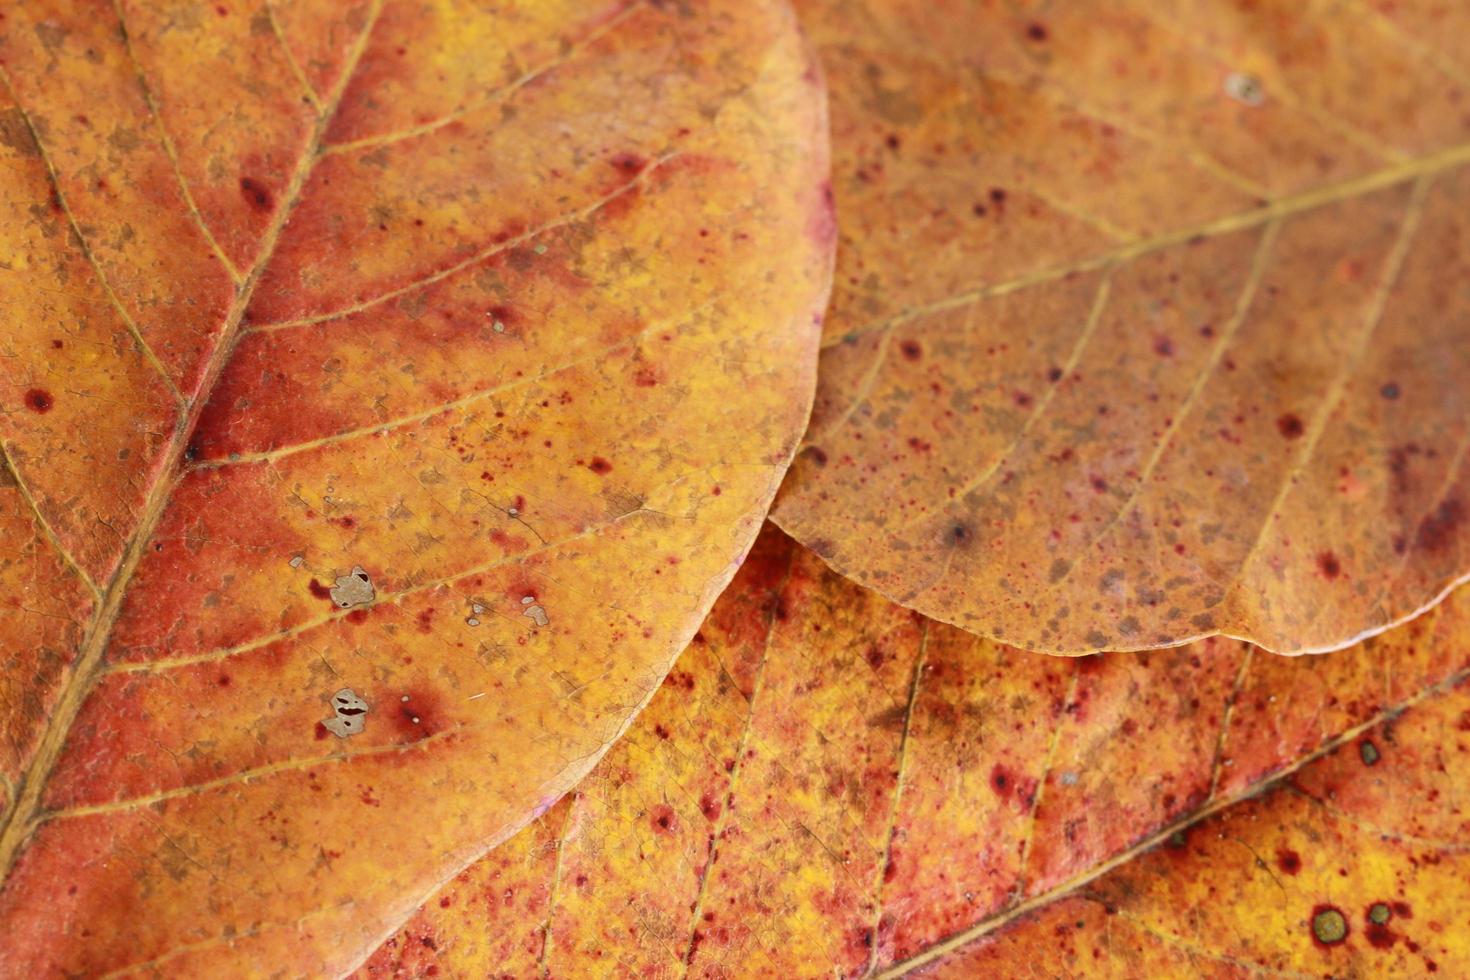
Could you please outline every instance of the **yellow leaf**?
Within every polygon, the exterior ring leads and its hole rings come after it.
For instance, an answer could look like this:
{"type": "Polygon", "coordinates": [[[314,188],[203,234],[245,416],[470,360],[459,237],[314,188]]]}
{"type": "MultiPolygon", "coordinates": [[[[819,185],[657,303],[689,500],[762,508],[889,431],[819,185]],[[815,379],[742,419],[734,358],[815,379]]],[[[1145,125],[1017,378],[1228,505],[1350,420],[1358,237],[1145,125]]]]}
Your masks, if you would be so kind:
{"type": "Polygon", "coordinates": [[[569,0],[491,8],[461,0],[186,4],[23,1],[0,14],[0,444],[2,708],[0,974],[33,977],[139,971],[181,976],[332,974],[358,961],[436,885],[546,808],[593,765],[651,693],[749,547],[806,419],[831,246],[822,88],[786,7],[766,0],[680,5],[569,0]]]}

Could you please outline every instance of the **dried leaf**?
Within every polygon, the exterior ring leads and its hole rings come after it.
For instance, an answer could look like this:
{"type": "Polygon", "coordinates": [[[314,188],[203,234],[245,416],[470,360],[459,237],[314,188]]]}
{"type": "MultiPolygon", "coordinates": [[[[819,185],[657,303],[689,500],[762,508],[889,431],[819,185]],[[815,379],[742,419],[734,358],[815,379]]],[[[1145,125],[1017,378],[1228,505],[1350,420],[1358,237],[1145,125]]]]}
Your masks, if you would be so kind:
{"type": "Polygon", "coordinates": [[[653,690],[747,550],[806,419],[831,246],[822,91],[787,8],[774,1],[677,5],[569,0],[491,8],[461,0],[186,4],[24,1],[0,13],[0,275],[4,296],[0,598],[3,695],[0,972],[8,976],[94,975],[125,968],[177,976],[328,974],[357,962],[436,885],[548,806],[591,767],[653,690]]]}
{"type": "MultiPolygon", "coordinates": [[[[947,939],[989,931],[1078,889],[1198,820],[1260,792],[1271,781],[1340,746],[1355,760],[1367,730],[1419,703],[1394,730],[1464,701],[1470,660],[1464,604],[1453,599],[1406,627],[1328,657],[1278,659],[1237,641],[1212,638],[1178,649],[1061,660],[1014,650],[914,614],[842,579],[808,552],[769,530],[646,711],[572,796],[443,889],[365,965],[360,977],[488,974],[581,976],[608,968],[648,976],[795,976],[883,974],[947,949],[947,939]]],[[[1446,841],[1464,835],[1461,790],[1374,734],[1383,762],[1370,779],[1402,764],[1439,780],[1417,795],[1403,794],[1404,831],[1446,841]]],[[[1346,853],[1297,847],[1310,868],[1300,900],[1271,906],[1271,922],[1294,922],[1317,901],[1360,910],[1326,882],[1346,853]]],[[[1203,870],[1151,886],[1181,915],[1213,908],[1203,870]]],[[[1050,931],[1016,945],[1032,958],[970,976],[1053,975],[1050,931]]],[[[1430,895],[1410,896],[1420,928],[1454,913],[1430,895]]],[[[1313,955],[1310,937],[1287,929],[1269,955],[1313,955]]],[[[1358,761],[1336,782],[1339,802],[1367,781],[1358,761]]],[[[1399,894],[1385,880],[1360,904],[1399,894]]],[[[1251,898],[1229,913],[1243,918],[1263,907],[1251,898]]],[[[1234,844],[1228,860],[1234,869],[1250,854],[1234,844]]],[[[1314,831],[1307,820],[1291,830],[1294,842],[1314,831]]]]}
{"type": "Polygon", "coordinates": [[[1470,762],[1470,688],[1461,683],[1337,746],[1258,798],[1246,800],[1199,824],[1170,833],[1157,847],[1128,853],[1128,863],[1016,920],[995,924],[971,944],[954,951],[939,947],[936,965],[910,975],[961,978],[1032,975],[1039,960],[1049,977],[1462,976],[1470,973],[1464,926],[1470,903],[1470,823],[1466,820],[1470,762]]]}
{"type": "Polygon", "coordinates": [[[1462,285],[1470,276],[1470,70],[1463,8],[1425,0],[1389,4],[1203,0],[994,4],[977,0],[801,0],[798,10],[824,61],[833,98],[834,182],[842,237],[812,427],[774,511],[776,521],[844,573],[925,614],[1030,649],[1056,653],[1148,649],[1217,634],[1244,637],[1283,653],[1334,649],[1413,616],[1470,573],[1470,295],[1462,285]]]}

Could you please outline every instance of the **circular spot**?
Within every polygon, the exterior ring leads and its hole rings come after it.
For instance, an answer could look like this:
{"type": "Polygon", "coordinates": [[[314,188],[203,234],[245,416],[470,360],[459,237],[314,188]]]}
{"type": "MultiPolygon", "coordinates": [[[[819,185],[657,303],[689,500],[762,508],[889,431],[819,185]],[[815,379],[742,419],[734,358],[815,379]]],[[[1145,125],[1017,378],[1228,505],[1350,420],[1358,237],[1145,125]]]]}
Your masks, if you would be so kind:
{"type": "Polygon", "coordinates": [[[1315,938],[1323,944],[1334,945],[1342,942],[1347,937],[1348,927],[1346,919],[1340,911],[1334,908],[1325,908],[1316,912],[1312,920],[1312,931],[1315,938]]]}
{"type": "Polygon", "coordinates": [[[31,388],[24,394],[24,401],[26,406],[36,413],[46,413],[53,407],[54,401],[49,392],[39,388],[31,388]]]}
{"type": "Polygon", "coordinates": [[[1370,907],[1368,915],[1371,922],[1378,925],[1382,925],[1388,922],[1391,917],[1391,911],[1388,905],[1380,902],[1375,904],[1370,907]]]}
{"type": "Polygon", "coordinates": [[[1374,742],[1365,740],[1360,746],[1360,757],[1364,765],[1371,766],[1376,764],[1382,756],[1374,742]]]}
{"type": "Polygon", "coordinates": [[[1383,385],[1380,389],[1380,393],[1383,398],[1390,400],[1396,400],[1401,394],[1398,384],[1390,382],[1383,385]]]}

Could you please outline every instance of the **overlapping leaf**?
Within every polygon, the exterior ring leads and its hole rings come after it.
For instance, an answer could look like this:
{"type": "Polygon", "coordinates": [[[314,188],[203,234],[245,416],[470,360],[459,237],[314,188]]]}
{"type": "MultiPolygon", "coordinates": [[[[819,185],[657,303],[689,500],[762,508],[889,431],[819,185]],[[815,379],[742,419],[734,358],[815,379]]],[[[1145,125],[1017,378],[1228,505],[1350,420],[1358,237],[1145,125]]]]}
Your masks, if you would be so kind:
{"type": "MultiPolygon", "coordinates": [[[[1338,746],[1343,753],[1298,775],[1296,784],[1327,804],[1371,820],[1374,806],[1394,800],[1402,816],[1385,830],[1406,835],[1405,851],[1381,850],[1384,859],[1455,852],[1433,843],[1464,837],[1463,735],[1453,731],[1470,671],[1464,604],[1453,599],[1414,623],[1329,657],[1281,659],[1221,638],[1163,651],[1060,660],[1015,650],[915,615],[839,577],[782,535],[769,530],[646,711],[575,793],[445,888],[366,964],[359,976],[780,976],[881,975],[923,964],[965,938],[1022,929],[1004,966],[968,975],[1054,975],[1078,967],[1072,949],[1090,957],[1095,932],[1050,936],[1054,922],[1104,917],[1103,905],[1075,897],[1041,914],[1045,926],[1020,926],[1020,913],[1105,888],[1120,908],[1131,893],[1123,878],[1097,877],[1338,746]],[[1362,733],[1420,703],[1390,729],[1362,733]]],[[[1185,928],[1160,924],[1189,943],[1260,965],[1307,962],[1318,953],[1300,923],[1319,902],[1357,915],[1373,902],[1409,901],[1416,923],[1394,925],[1434,959],[1448,939],[1429,927],[1465,914],[1458,890],[1432,891],[1450,871],[1422,872],[1413,890],[1390,879],[1377,857],[1362,859],[1361,889],[1330,876],[1356,859],[1336,838],[1305,846],[1316,825],[1335,835],[1339,827],[1307,801],[1281,841],[1219,842],[1208,830],[1189,831],[1190,863],[1137,899],[1138,914],[1177,919],[1197,908],[1201,926],[1259,918],[1256,945],[1196,942],[1185,928]],[[1279,897],[1271,881],[1277,844],[1302,855],[1301,875],[1279,897]],[[1240,872],[1255,891],[1210,897],[1208,887],[1240,872]],[[1271,865],[1256,871],[1251,849],[1271,865]]],[[[1359,962],[1379,970],[1416,962],[1405,943],[1381,951],[1354,943],[1359,962]]],[[[1112,968],[1123,976],[1138,963],[1120,949],[1112,968]]]]}
{"type": "Polygon", "coordinates": [[[1414,615],[1470,572],[1470,385],[1470,113],[1470,20],[1460,4],[1193,0],[1000,4],[975,0],[803,0],[797,5],[830,77],[840,249],[812,427],[773,514],[781,525],[852,578],[930,616],[1031,649],[1062,653],[1157,647],[1215,634],[1247,637],[1282,653],[1335,648],[1414,615]]]}
{"type": "Polygon", "coordinates": [[[0,973],[16,976],[97,975],[113,969],[167,975],[326,974],[356,962],[434,886],[545,807],[586,772],[652,691],[748,548],[805,420],[830,249],[822,93],[788,10],[774,1],[678,5],[570,0],[489,8],[462,0],[187,4],[94,0],[25,0],[0,10],[0,434],[6,462],[0,488],[4,748],[0,973]]]}

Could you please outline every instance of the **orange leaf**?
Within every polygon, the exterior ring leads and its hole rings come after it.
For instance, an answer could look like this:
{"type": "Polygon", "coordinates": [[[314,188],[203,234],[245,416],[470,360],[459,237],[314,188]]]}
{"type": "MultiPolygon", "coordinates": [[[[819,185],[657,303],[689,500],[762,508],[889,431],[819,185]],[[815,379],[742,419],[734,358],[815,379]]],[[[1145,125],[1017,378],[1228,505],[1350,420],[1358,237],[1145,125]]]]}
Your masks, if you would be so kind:
{"type": "Polygon", "coordinates": [[[1217,634],[1246,637],[1280,653],[1334,649],[1414,616],[1470,573],[1470,293],[1470,113],[1466,10],[1431,0],[1315,5],[1273,0],[1245,5],[1216,0],[993,4],[976,0],[803,0],[797,6],[830,75],[840,250],[812,428],[773,513],[779,524],[852,578],[930,616],[1031,649],[1057,653],[1148,649],[1217,634]]]}
{"type": "MultiPolygon", "coordinates": [[[[1470,694],[1450,687],[1470,676],[1465,605],[1452,599],[1413,624],[1328,657],[1277,659],[1238,641],[1214,638],[1176,649],[1059,660],[1012,649],[920,617],[846,581],[783,536],[768,530],[648,709],[572,796],[442,890],[366,964],[361,976],[490,975],[581,976],[606,970],[656,976],[797,976],[882,974],[944,949],[946,939],[989,931],[1078,889],[1205,816],[1258,793],[1274,780],[1422,701],[1429,732],[1450,704],[1460,711],[1470,694]]],[[[1415,822],[1395,829],[1443,841],[1465,834],[1452,781],[1383,736],[1368,736],[1385,761],[1372,777],[1404,765],[1424,776],[1423,808],[1397,797],[1415,822]]],[[[1294,923],[1318,901],[1350,908],[1326,878],[1345,857],[1294,843],[1305,867],[1301,900],[1271,907],[1271,921],[1294,923]]],[[[1203,869],[1167,882],[1176,913],[1216,907],[1203,869]]],[[[1355,748],[1339,759],[1338,806],[1366,780],[1355,748]]],[[[1309,936],[1287,928],[1260,955],[1315,955],[1309,936]]],[[[1016,946],[1035,962],[1063,965],[1048,931],[1016,946]]],[[[1422,928],[1455,912],[1426,894],[1412,899],[1422,928]]],[[[1206,862],[1246,868],[1247,850],[1211,849],[1206,862]]],[[[972,971],[969,975],[1028,976],[1019,959],[1007,969],[972,971]]],[[[1361,904],[1398,892],[1379,880],[1361,904]]],[[[1228,912],[1243,917],[1265,908],[1253,898],[1228,912]]],[[[1313,823],[1304,821],[1291,840],[1310,835],[1313,823]]],[[[1432,748],[1415,735],[1414,753],[1432,748]]]]}
{"type": "Polygon", "coordinates": [[[719,1],[691,10],[664,4],[561,0],[496,9],[450,0],[430,2],[152,4],[34,0],[0,13],[0,261],[4,298],[0,596],[3,704],[0,973],[11,976],[94,975],[124,967],[180,975],[332,973],[358,961],[437,884],[544,809],[591,767],[661,680],[749,546],[806,418],[831,246],[821,86],[783,4],[719,1]]]}

